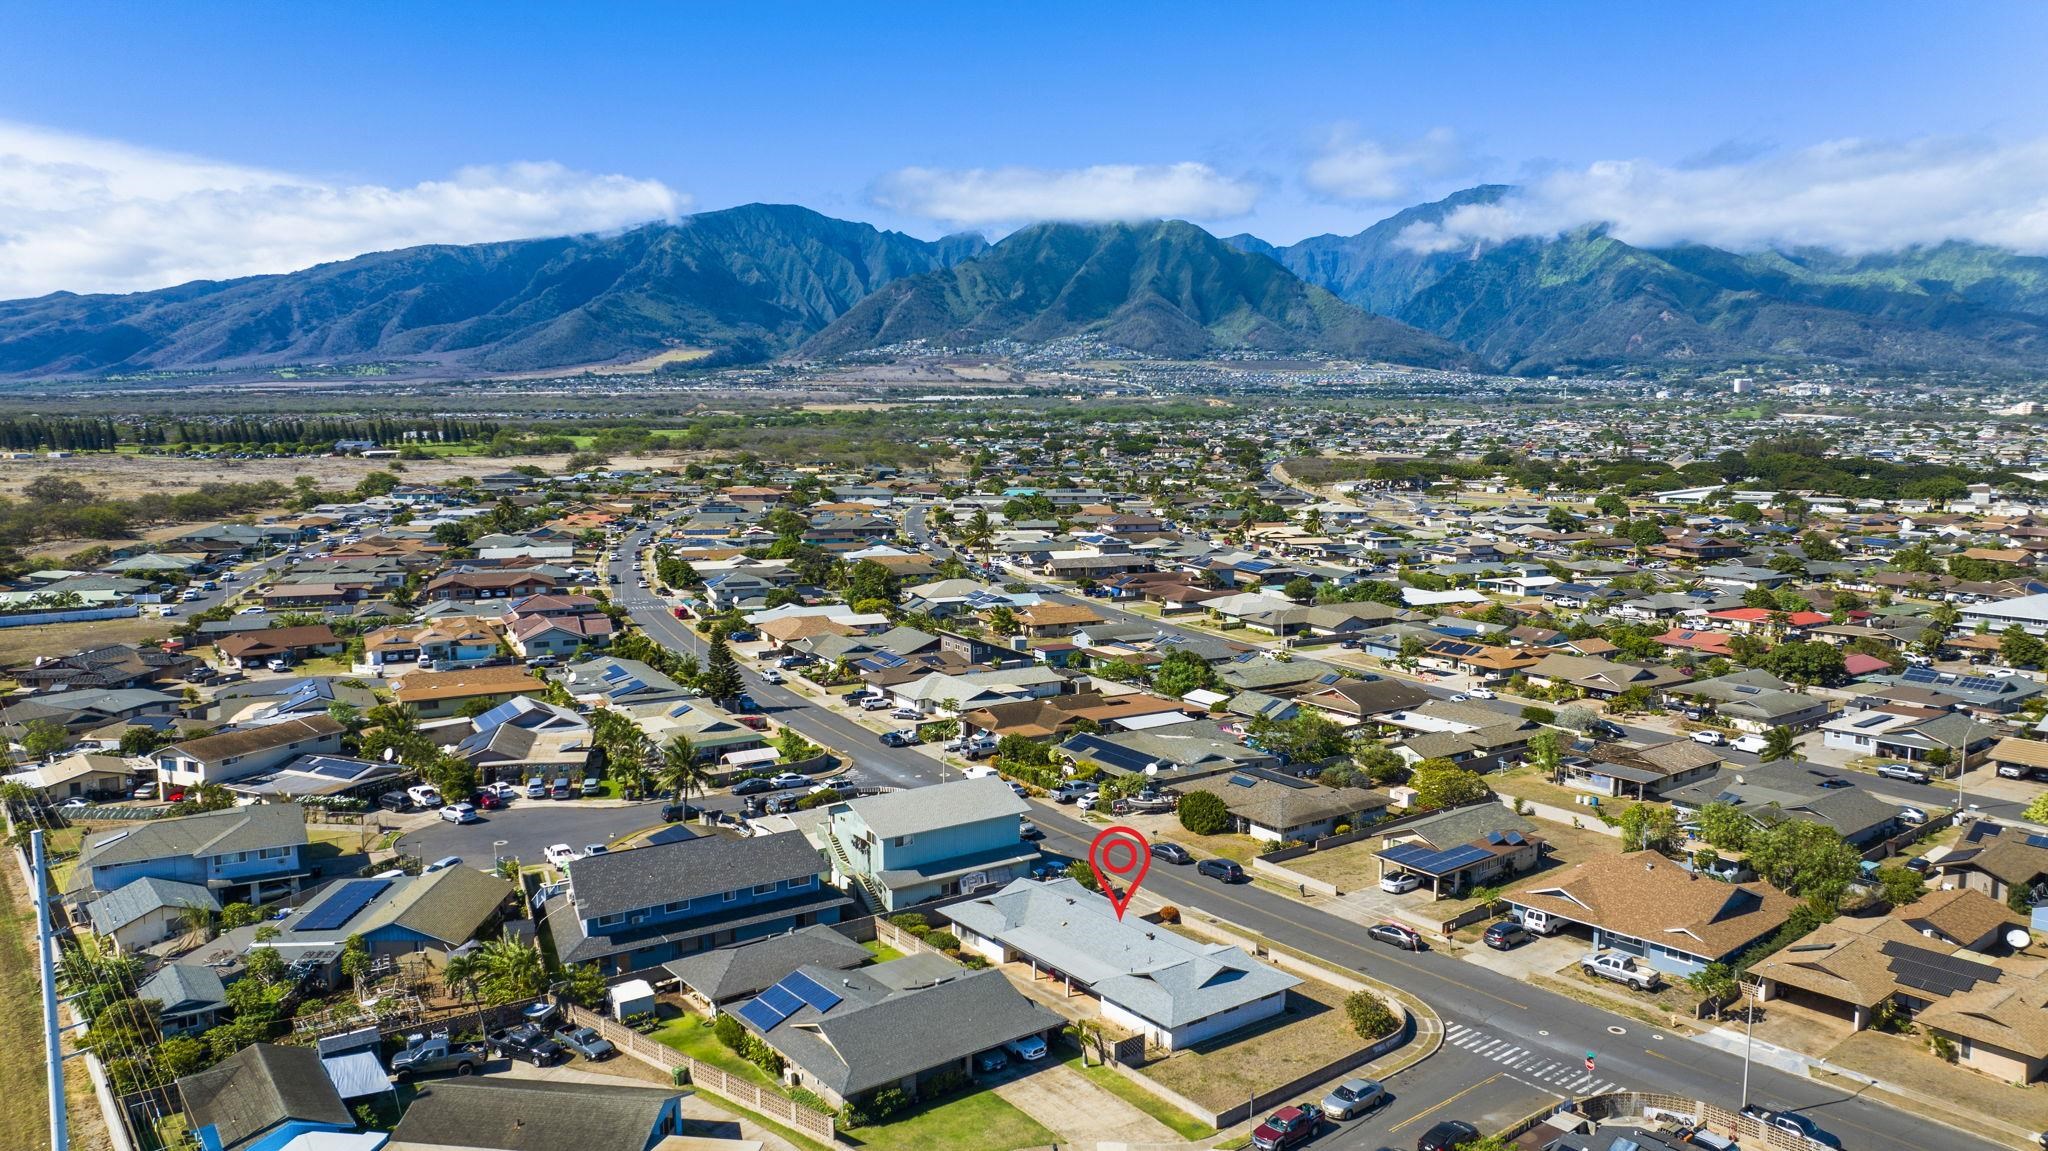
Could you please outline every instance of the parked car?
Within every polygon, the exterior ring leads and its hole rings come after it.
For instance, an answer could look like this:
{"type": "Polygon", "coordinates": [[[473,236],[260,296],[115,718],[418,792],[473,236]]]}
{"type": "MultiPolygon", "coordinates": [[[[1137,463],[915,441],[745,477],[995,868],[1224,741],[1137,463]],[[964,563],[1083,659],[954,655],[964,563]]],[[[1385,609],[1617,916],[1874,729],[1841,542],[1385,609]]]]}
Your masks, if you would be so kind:
{"type": "Polygon", "coordinates": [[[921,743],[921,739],[914,730],[904,729],[885,733],[880,738],[883,745],[891,747],[906,747],[915,746],[921,743]]]}
{"type": "Polygon", "coordinates": [[[158,792],[158,785],[153,782],[144,782],[135,787],[131,793],[131,798],[138,800],[151,800],[155,798],[158,792]]]}
{"type": "Polygon", "coordinates": [[[518,1027],[490,1031],[486,1038],[491,1048],[504,1057],[525,1061],[536,1067],[545,1067],[561,1061],[565,1057],[562,1045],[549,1037],[537,1024],[524,1024],[518,1027]]]}
{"type": "Polygon", "coordinates": [[[1581,969],[1585,974],[1621,983],[1639,991],[1653,990],[1663,985],[1662,974],[1639,962],[1632,955],[1603,951],[1587,954],[1580,962],[1581,969]]]}
{"type": "Polygon", "coordinates": [[[1193,857],[1184,847],[1170,842],[1162,842],[1150,843],[1150,853],[1152,857],[1176,865],[1185,865],[1193,862],[1193,857]]]}
{"type": "Polygon", "coordinates": [[[549,795],[552,800],[566,800],[572,798],[573,792],[569,777],[565,775],[556,778],[550,788],[549,795]]]}
{"type": "Polygon", "coordinates": [[[785,678],[780,671],[771,668],[762,672],[761,677],[764,682],[773,685],[780,685],[785,682],[785,678]]]}
{"type": "Polygon", "coordinates": [[[1498,697],[1492,689],[1482,686],[1473,686],[1464,693],[1473,699],[1486,700],[1492,700],[1498,697]]]}
{"type": "Polygon", "coordinates": [[[1377,1109],[1389,1101],[1389,1096],[1382,1085],[1372,1079],[1348,1079],[1330,1091],[1319,1105],[1329,1117],[1336,1120],[1347,1120],[1377,1109]]]}
{"type": "Polygon", "coordinates": [[[808,777],[799,773],[790,772],[776,773],[770,778],[769,782],[774,789],[787,789],[803,787],[811,782],[808,777]]]}
{"type": "Polygon", "coordinates": [[[1417,932],[1403,925],[1390,922],[1382,922],[1368,927],[1367,932],[1368,936],[1380,942],[1389,944],[1404,950],[1419,951],[1423,949],[1423,941],[1417,932]]]}
{"type": "Polygon", "coordinates": [[[1996,766],[1996,773],[1999,777],[2013,779],[2024,779],[2029,777],[2032,773],[2031,769],[2018,764],[2003,763],[1996,766]]]}
{"type": "Polygon", "coordinates": [[[1826,776],[1817,781],[1817,787],[1831,790],[1845,788],[1853,786],[1852,782],[1844,778],[1833,776],[1826,776]]]}
{"type": "Polygon", "coordinates": [[[503,782],[496,782],[485,786],[481,790],[482,794],[492,795],[500,801],[509,802],[515,800],[519,797],[519,791],[510,784],[503,782]]]}
{"type": "Polygon", "coordinates": [[[1804,1139],[1810,1143],[1825,1147],[1839,1147],[1839,1141],[1832,1135],[1824,1131],[1805,1115],[1794,1112],[1773,1111],[1753,1104],[1743,1108],[1742,1114],[1758,1121],[1766,1126],[1804,1139]]]}
{"type": "Polygon", "coordinates": [[[473,801],[479,811],[499,810],[506,806],[506,802],[498,797],[495,793],[485,790],[477,793],[473,801]]]}
{"type": "Polygon", "coordinates": [[[477,810],[473,804],[466,802],[444,805],[439,810],[439,818],[444,821],[459,824],[474,822],[478,819],[477,810]]]}
{"type": "Polygon", "coordinates": [[[731,789],[731,794],[737,796],[747,796],[776,790],[778,786],[765,777],[756,776],[743,779],[733,785],[731,789]]]}
{"type": "Polygon", "coordinates": [[[890,718],[908,720],[920,720],[924,718],[923,713],[916,708],[903,707],[890,711],[890,718]]]}
{"type": "Polygon", "coordinates": [[[74,815],[84,811],[93,806],[92,801],[83,796],[71,796],[56,807],[59,812],[68,815],[74,815]]]}
{"type": "Polygon", "coordinates": [[[1273,1113],[1253,1130],[1252,1145],[1260,1151],[1280,1151],[1303,1144],[1315,1135],[1324,1118],[1321,1106],[1313,1103],[1305,1103],[1283,1108],[1273,1113]]]}
{"type": "Polygon", "coordinates": [[[1728,742],[1726,738],[1721,732],[1709,729],[1692,732],[1691,737],[1693,742],[1709,746],[1725,746],[1728,742]]]}
{"type": "Polygon", "coordinates": [[[1005,1070],[1009,1063],[1007,1055],[1000,1049],[992,1049],[976,1054],[973,1058],[973,1069],[977,1074],[992,1074],[1005,1070]]]}
{"type": "Polygon", "coordinates": [[[1619,725],[1607,720],[1596,720],[1586,728],[1589,733],[1601,738],[1613,741],[1626,739],[1626,731],[1619,725]]]}
{"type": "Polygon", "coordinates": [[[1384,892],[1392,894],[1401,894],[1416,890],[1421,886],[1422,878],[1418,873],[1403,871],[1395,871],[1383,875],[1379,881],[1379,887],[1384,892]]]}
{"type": "Polygon", "coordinates": [[[885,697],[868,697],[861,700],[860,705],[863,711],[877,711],[887,709],[891,707],[890,701],[885,697]]]}
{"type": "Polygon", "coordinates": [[[422,874],[434,874],[460,865],[462,861],[460,856],[451,855],[442,857],[423,867],[422,874]]]}
{"type": "Polygon", "coordinates": [[[1510,950],[1530,940],[1533,936],[1522,924],[1514,920],[1503,920],[1492,924],[1487,928],[1482,938],[1487,947],[1503,951],[1510,950]]]}
{"type": "Polygon", "coordinates": [[[660,809],[660,817],[664,823],[672,823],[697,818],[701,813],[699,808],[685,803],[671,803],[664,803],[660,809]]]}
{"type": "Polygon", "coordinates": [[[580,795],[587,798],[603,795],[603,782],[601,778],[595,775],[585,775],[580,786],[580,795]]]}
{"type": "Polygon", "coordinates": [[[616,1054],[616,1047],[592,1028],[585,1026],[565,1025],[556,1029],[554,1036],[559,1043],[587,1060],[602,1061],[616,1054]]]}
{"type": "Polygon", "coordinates": [[[415,785],[406,789],[406,794],[417,807],[423,808],[438,807],[442,805],[442,797],[436,788],[430,785],[415,785]]]}
{"type": "Polygon", "coordinates": [[[530,778],[525,785],[525,796],[529,799],[543,799],[547,797],[548,791],[548,785],[542,776],[537,775],[530,778]]]}
{"type": "Polygon", "coordinates": [[[1917,826],[1927,823],[1929,816],[1925,811],[1915,807],[1908,806],[1900,808],[1899,817],[1902,822],[1910,826],[1917,826]]]}
{"type": "Polygon", "coordinates": [[[1032,1062],[1046,1059],[1049,1049],[1044,1039],[1038,1035],[1028,1035],[1005,1043],[1006,1050],[1024,1062],[1032,1062]]]}
{"type": "Polygon", "coordinates": [[[578,858],[573,848],[568,843],[559,843],[547,847],[543,853],[544,859],[548,864],[557,868],[565,868],[578,858]]]}
{"type": "Polygon", "coordinates": [[[1480,1132],[1471,1124],[1454,1120],[1444,1120],[1433,1125],[1417,1140],[1417,1151],[1455,1151],[1464,1144],[1480,1138],[1480,1132]]]}
{"type": "Polygon", "coordinates": [[[1932,778],[1928,772],[1903,763],[1880,763],[1872,770],[1879,776],[1897,781],[1925,784],[1932,778]]]}
{"type": "Polygon", "coordinates": [[[482,1070],[487,1060],[487,1053],[481,1045],[452,1043],[448,1035],[444,1032],[431,1035],[413,1034],[406,1037],[405,1048],[392,1057],[390,1071],[394,1077],[401,1080],[426,1074],[451,1072],[457,1076],[468,1076],[482,1070]]]}
{"type": "Polygon", "coordinates": [[[1729,745],[1735,750],[1753,754],[1759,754],[1765,750],[1768,742],[1763,735],[1752,733],[1740,736],[1729,745]]]}
{"type": "Polygon", "coordinates": [[[1247,877],[1243,867],[1232,859],[1205,859],[1196,864],[1196,870],[1199,875],[1218,879],[1223,882],[1233,884],[1247,881],[1247,877]]]}
{"type": "Polygon", "coordinates": [[[1045,832],[1029,819],[1020,819],[1019,836],[1022,841],[1035,841],[1042,840],[1045,836],[1045,832]]]}

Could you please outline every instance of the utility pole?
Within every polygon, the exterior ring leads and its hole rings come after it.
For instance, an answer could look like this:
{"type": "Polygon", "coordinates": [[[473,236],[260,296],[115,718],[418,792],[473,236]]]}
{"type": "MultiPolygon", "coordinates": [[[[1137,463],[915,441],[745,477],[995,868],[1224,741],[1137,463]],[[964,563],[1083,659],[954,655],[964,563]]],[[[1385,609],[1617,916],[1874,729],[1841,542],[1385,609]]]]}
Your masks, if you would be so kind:
{"type": "Polygon", "coordinates": [[[32,875],[36,913],[46,1055],[46,1085],[52,1151],[68,1151],[68,1125],[56,985],[56,940],[52,924],[52,913],[44,831],[38,829],[31,832],[32,875]]]}

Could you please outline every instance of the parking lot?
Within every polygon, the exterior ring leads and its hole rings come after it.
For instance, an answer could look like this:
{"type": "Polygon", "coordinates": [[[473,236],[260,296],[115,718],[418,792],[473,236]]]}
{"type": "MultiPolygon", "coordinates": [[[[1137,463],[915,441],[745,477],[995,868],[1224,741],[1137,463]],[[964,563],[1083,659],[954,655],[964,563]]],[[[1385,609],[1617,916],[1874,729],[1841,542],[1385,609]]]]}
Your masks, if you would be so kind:
{"type": "Polygon", "coordinates": [[[547,845],[566,842],[579,851],[589,843],[611,843],[624,836],[659,825],[659,801],[625,804],[556,803],[545,801],[516,801],[509,809],[481,813],[477,821],[461,825],[435,820],[405,833],[395,844],[400,852],[429,862],[453,854],[473,866],[487,866],[499,854],[515,857],[526,863],[539,863],[547,845]]]}

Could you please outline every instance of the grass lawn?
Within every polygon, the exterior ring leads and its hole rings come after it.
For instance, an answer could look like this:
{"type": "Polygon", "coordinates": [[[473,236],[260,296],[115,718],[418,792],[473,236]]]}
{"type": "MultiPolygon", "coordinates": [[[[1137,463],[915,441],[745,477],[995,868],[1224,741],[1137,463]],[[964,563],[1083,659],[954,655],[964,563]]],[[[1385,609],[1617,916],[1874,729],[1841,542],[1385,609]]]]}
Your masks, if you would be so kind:
{"type": "Polygon", "coordinates": [[[1344,993],[1336,987],[1310,979],[1288,993],[1287,1012],[1224,1040],[1179,1052],[1144,1067],[1140,1072],[1201,1105],[1222,1111],[1257,1090],[1293,1080],[1366,1045],[1351,1027],[1342,1007],[1344,993]]]}
{"type": "Polygon", "coordinates": [[[0,1045],[0,1080],[15,1085],[10,1107],[0,1110],[0,1146],[23,1149],[48,1147],[41,1033],[41,1003],[34,950],[28,939],[36,921],[14,867],[0,867],[0,975],[0,1033],[9,1036],[11,1041],[0,1045]]]}
{"type": "Polygon", "coordinates": [[[686,1055],[771,1090],[782,1091],[781,1084],[754,1065],[726,1048],[717,1039],[711,1027],[700,1017],[692,1013],[685,1013],[664,1021],[660,1027],[650,1034],[653,1039],[686,1055]]]}
{"type": "Polygon", "coordinates": [[[862,945],[874,956],[875,962],[883,963],[902,958],[904,953],[878,940],[870,940],[862,945]]]}
{"type": "Polygon", "coordinates": [[[889,1123],[856,1129],[841,1135],[843,1142],[880,1151],[1002,1151],[1006,1149],[1055,1145],[1060,1137],[990,1090],[977,1089],[935,1104],[914,1108],[889,1123]]]}
{"type": "Polygon", "coordinates": [[[1206,1139],[1215,1134],[1215,1129],[1174,1107],[1114,1069],[1103,1065],[1083,1066],[1081,1056],[1076,1055],[1066,1060],[1066,1064],[1105,1090],[1129,1103],[1172,1129],[1182,1138],[1191,1142],[1206,1139]]]}

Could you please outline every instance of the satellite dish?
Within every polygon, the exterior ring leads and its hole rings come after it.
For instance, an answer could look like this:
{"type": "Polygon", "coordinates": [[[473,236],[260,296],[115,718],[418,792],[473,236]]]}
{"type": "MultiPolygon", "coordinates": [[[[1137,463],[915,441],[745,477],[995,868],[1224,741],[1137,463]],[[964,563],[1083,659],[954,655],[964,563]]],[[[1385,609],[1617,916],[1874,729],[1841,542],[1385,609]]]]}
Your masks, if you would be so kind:
{"type": "Polygon", "coordinates": [[[1159,767],[1156,762],[1147,764],[1144,770],[1145,774],[1149,777],[1156,777],[1159,767]]]}
{"type": "Polygon", "coordinates": [[[2028,930],[2021,928],[2013,928],[2006,933],[2005,940],[2008,946],[2016,950],[2023,950],[2031,944],[2031,935],[2028,930]]]}
{"type": "Polygon", "coordinates": [[[395,748],[391,747],[386,747],[383,752],[382,757],[385,762],[391,762],[395,757],[395,748]]]}

